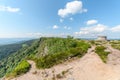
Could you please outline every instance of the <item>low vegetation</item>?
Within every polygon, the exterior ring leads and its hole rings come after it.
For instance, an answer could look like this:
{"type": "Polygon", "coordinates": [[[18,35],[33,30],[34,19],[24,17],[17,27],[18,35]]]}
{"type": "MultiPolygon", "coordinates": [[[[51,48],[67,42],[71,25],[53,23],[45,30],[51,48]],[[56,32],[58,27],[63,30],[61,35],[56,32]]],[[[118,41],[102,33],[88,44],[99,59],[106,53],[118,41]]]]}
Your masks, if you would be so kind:
{"type": "Polygon", "coordinates": [[[92,41],[89,41],[91,45],[95,45],[95,40],[90,40],[92,41]]]}
{"type": "MultiPolygon", "coordinates": [[[[68,38],[55,38],[55,37],[51,37],[51,38],[45,38],[45,37],[42,37],[43,38],[37,39],[38,40],[28,41],[29,42],[21,43],[21,47],[14,52],[9,54],[8,52],[9,56],[6,56],[3,59],[1,59],[1,61],[0,61],[0,77],[6,76],[5,75],[9,75],[9,74],[12,74],[13,76],[16,76],[24,73],[27,72],[29,67],[28,67],[28,64],[26,63],[26,61],[22,61],[22,60],[31,59],[31,60],[34,60],[36,63],[37,68],[43,68],[44,69],[44,68],[49,68],[57,64],[61,63],[73,57],[81,57],[86,54],[85,53],[87,52],[88,48],[90,48],[90,44],[87,42],[82,40],[78,40],[78,39],[73,39],[73,37],[68,36],[68,38]],[[21,67],[21,65],[24,66],[24,67],[21,67]],[[27,67],[25,67],[26,65],[27,64],[27,67]],[[23,63],[26,63],[25,65],[23,63]],[[22,71],[23,68],[23,71],[22,71]],[[28,44],[28,43],[30,43],[28,44]],[[19,63],[19,62],[21,62],[19,63]],[[26,68],[24,69],[24,68],[26,68]]],[[[16,45],[17,46],[17,45],[16,45]]],[[[16,47],[17,48],[17,47],[16,47]]],[[[2,54],[3,55],[3,54],[2,54]]]]}
{"type": "Polygon", "coordinates": [[[95,49],[95,51],[100,57],[104,63],[106,63],[108,54],[110,53],[105,51],[106,48],[103,46],[97,46],[95,49]]]}
{"type": "Polygon", "coordinates": [[[96,45],[96,46],[100,45],[107,44],[107,41],[101,41],[97,40],[99,41],[95,40],[92,40],[90,41],[91,45],[96,45]]]}
{"type": "Polygon", "coordinates": [[[113,48],[120,50],[120,41],[118,40],[114,41],[111,41],[110,43],[113,48]]]}
{"type": "Polygon", "coordinates": [[[30,67],[30,65],[26,60],[22,60],[15,68],[11,73],[6,76],[15,77],[17,76],[25,73],[29,71],[30,67]]]}
{"type": "MultiPolygon", "coordinates": [[[[36,47],[38,43],[38,40],[32,40],[28,41],[19,43],[19,45],[14,44],[16,47],[17,48],[20,44],[21,46],[22,47],[15,52],[9,54],[9,56],[6,56],[0,60],[0,77],[2,77],[12,72],[18,64],[20,61],[21,63],[21,60],[25,59],[29,54],[33,52],[36,47]],[[25,45],[27,46],[24,46],[25,45]]],[[[2,54],[1,52],[1,55],[5,55],[7,54],[2,54]]],[[[13,50],[15,48],[14,46],[13,50]]],[[[2,52],[5,53],[6,53],[6,52],[2,52]]],[[[8,52],[10,51],[6,51],[8,52]]]]}
{"type": "Polygon", "coordinates": [[[38,58],[35,58],[35,60],[37,68],[49,68],[57,64],[61,63],[70,58],[75,57],[82,57],[87,51],[89,47],[90,49],[90,45],[84,41],[80,40],[78,40],[70,38],[47,38],[49,39],[44,39],[43,44],[44,42],[46,43],[40,46],[44,46],[44,48],[42,47],[44,51],[45,46],[46,47],[45,45],[47,45],[47,48],[48,54],[45,55],[38,58]]]}

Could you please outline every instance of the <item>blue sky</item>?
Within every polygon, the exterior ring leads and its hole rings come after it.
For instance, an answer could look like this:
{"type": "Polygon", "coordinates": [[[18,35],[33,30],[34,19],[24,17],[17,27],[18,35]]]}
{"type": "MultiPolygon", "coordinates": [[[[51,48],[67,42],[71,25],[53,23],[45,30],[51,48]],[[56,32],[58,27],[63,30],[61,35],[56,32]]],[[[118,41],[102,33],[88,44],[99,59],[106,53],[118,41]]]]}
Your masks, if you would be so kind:
{"type": "Polygon", "coordinates": [[[33,38],[31,37],[50,36],[62,36],[71,35],[77,37],[86,37],[86,38],[99,36],[100,35],[105,35],[109,37],[110,38],[120,38],[120,9],[119,11],[120,5],[120,0],[0,0],[0,38],[21,38],[26,37],[33,38]]]}

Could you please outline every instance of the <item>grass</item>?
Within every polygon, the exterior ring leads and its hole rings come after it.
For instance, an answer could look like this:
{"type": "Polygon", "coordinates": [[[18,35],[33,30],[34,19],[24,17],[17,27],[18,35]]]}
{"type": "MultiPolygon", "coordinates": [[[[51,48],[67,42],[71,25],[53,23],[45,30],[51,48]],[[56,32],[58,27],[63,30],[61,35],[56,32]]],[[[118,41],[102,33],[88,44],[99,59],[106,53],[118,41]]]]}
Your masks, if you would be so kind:
{"type": "Polygon", "coordinates": [[[16,77],[29,71],[30,67],[30,65],[26,60],[22,60],[13,71],[14,72],[12,72],[6,76],[9,77],[9,76],[12,77],[16,77]]]}
{"type": "Polygon", "coordinates": [[[95,51],[100,57],[104,63],[106,63],[108,54],[110,53],[105,51],[106,48],[103,46],[97,46],[95,49],[95,51]]]}
{"type": "Polygon", "coordinates": [[[50,38],[43,40],[43,43],[41,45],[42,51],[43,49],[42,54],[44,51],[45,53],[44,49],[45,50],[44,48],[48,47],[47,48],[48,54],[44,55],[46,56],[37,57],[36,60],[34,57],[34,59],[36,63],[37,68],[44,68],[42,69],[47,68],[49,68],[57,64],[61,63],[65,61],[69,58],[76,57],[82,57],[87,51],[89,47],[90,49],[90,44],[87,43],[87,42],[80,40],[78,40],[70,38],[50,38]],[[43,44],[44,42],[44,46],[43,44]]]}
{"type": "Polygon", "coordinates": [[[113,48],[120,50],[120,41],[118,40],[116,41],[111,41],[110,43],[113,48]]]}

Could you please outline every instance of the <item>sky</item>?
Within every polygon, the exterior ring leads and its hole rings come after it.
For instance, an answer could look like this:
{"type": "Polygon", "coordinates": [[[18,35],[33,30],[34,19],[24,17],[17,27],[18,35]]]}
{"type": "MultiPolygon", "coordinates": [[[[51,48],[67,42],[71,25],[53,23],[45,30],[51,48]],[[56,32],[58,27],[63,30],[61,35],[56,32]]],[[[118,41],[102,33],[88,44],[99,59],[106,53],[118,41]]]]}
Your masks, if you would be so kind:
{"type": "Polygon", "coordinates": [[[0,38],[34,38],[44,36],[56,36],[63,37],[69,35],[76,37],[84,38],[88,38],[100,36],[106,36],[109,38],[120,38],[120,0],[0,0],[0,38]]]}

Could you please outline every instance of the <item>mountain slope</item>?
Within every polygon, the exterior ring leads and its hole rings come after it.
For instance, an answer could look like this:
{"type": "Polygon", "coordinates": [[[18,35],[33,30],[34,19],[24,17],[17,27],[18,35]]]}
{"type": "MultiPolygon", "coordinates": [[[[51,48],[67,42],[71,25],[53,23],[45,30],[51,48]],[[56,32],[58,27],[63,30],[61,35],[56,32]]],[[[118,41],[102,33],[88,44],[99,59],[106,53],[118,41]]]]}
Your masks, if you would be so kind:
{"type": "Polygon", "coordinates": [[[27,59],[31,59],[35,61],[36,63],[37,68],[49,68],[60,63],[62,63],[67,60],[75,57],[80,57],[84,56],[88,49],[89,47],[90,49],[90,43],[89,45],[86,41],[74,39],[70,37],[68,38],[41,38],[37,40],[34,41],[31,45],[32,46],[25,46],[21,48],[21,49],[14,53],[8,56],[2,60],[1,59],[1,64],[0,68],[1,72],[0,71],[1,78],[4,75],[10,76],[13,72],[17,65],[23,60],[27,59]]]}
{"type": "Polygon", "coordinates": [[[22,48],[16,52],[9,55],[2,59],[1,62],[0,71],[1,69],[0,75],[6,77],[5,80],[9,79],[14,80],[38,80],[42,80],[46,79],[51,80],[118,80],[120,79],[119,75],[120,73],[119,64],[116,63],[119,59],[120,54],[120,51],[112,48],[109,44],[110,43],[106,42],[96,41],[96,42],[101,44],[93,44],[91,48],[91,46],[90,41],[89,41],[74,39],[72,37],[66,38],[44,38],[44,37],[37,40],[34,40],[29,46],[24,43],[23,45],[22,43],[22,48]],[[115,60],[112,59],[115,58],[115,60]],[[31,69],[30,67],[31,64],[31,69]],[[29,70],[30,68],[30,72],[29,70]]]}
{"type": "Polygon", "coordinates": [[[27,41],[23,41],[12,44],[2,45],[0,47],[0,60],[10,55],[10,54],[14,53],[26,45],[28,46],[32,45],[30,44],[35,40],[31,40],[27,41]]]}
{"type": "Polygon", "coordinates": [[[12,44],[3,46],[2,45],[0,49],[1,51],[1,55],[0,53],[1,58],[0,63],[0,77],[2,77],[6,74],[10,73],[17,65],[20,61],[26,57],[27,54],[28,56],[28,52],[29,53],[31,49],[29,49],[30,47],[28,46],[31,46],[34,41],[35,40],[31,40],[23,42],[16,44],[12,44]]]}
{"type": "Polygon", "coordinates": [[[55,65],[54,67],[47,69],[41,70],[43,69],[37,69],[35,64],[34,61],[27,61],[31,64],[31,68],[29,72],[19,77],[12,79],[10,80],[119,80],[120,78],[119,74],[120,72],[116,71],[119,70],[120,70],[120,69],[117,69],[110,65],[108,65],[102,62],[102,61],[98,55],[96,53],[92,52],[94,49],[94,47],[93,47],[87,51],[89,52],[84,55],[86,56],[84,56],[80,59],[81,58],[72,59],[69,61],[67,61],[61,64],[55,65]]]}

